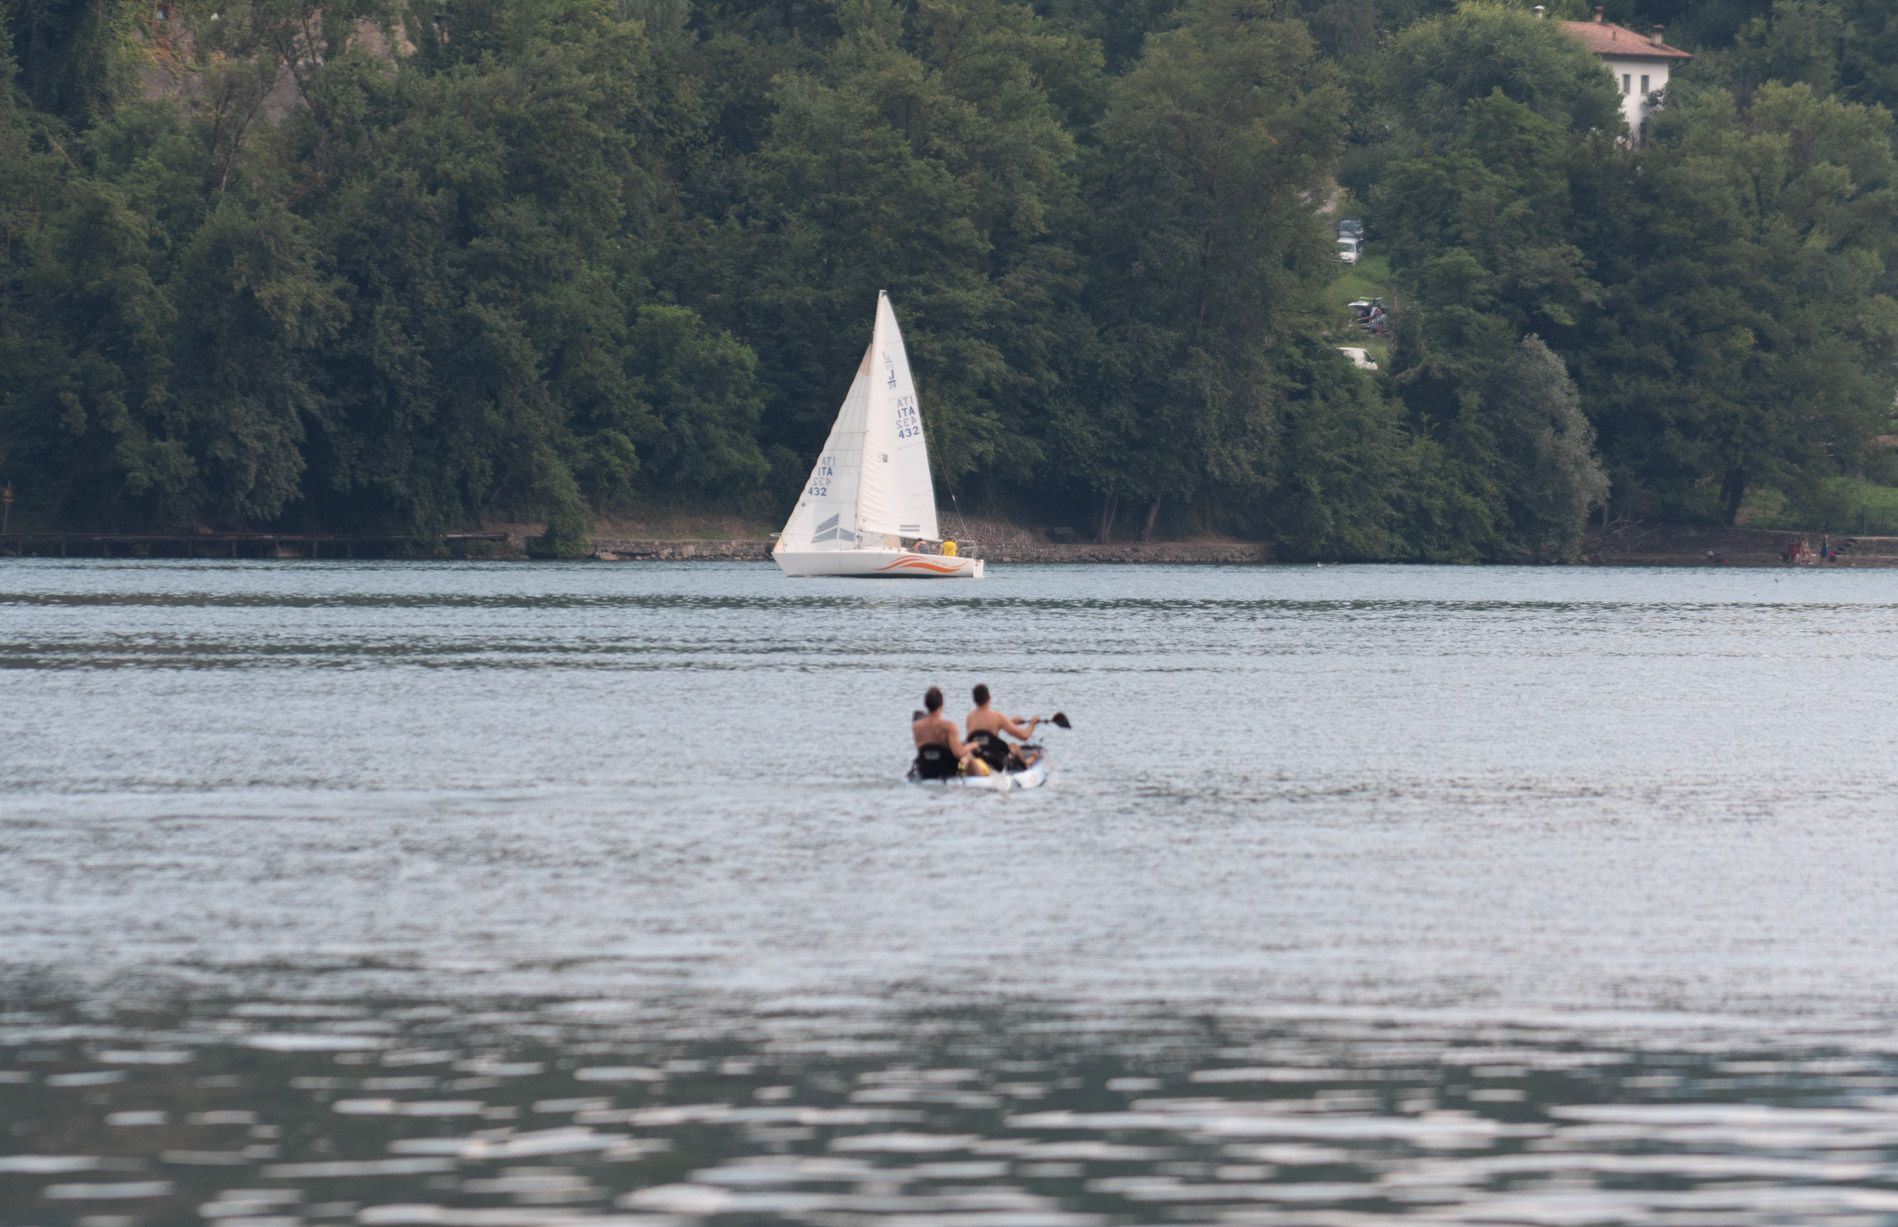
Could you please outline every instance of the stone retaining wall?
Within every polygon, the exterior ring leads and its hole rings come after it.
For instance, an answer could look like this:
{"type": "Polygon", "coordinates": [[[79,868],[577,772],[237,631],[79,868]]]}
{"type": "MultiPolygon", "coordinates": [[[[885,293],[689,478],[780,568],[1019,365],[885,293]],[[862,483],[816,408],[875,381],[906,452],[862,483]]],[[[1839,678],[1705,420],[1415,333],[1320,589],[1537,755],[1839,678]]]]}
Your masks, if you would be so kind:
{"type": "Polygon", "coordinates": [[[762,540],[684,541],[609,539],[595,539],[593,558],[613,561],[770,561],[771,541],[762,540]]]}
{"type": "MultiPolygon", "coordinates": [[[[978,548],[981,557],[995,564],[1053,563],[1100,564],[1250,564],[1271,561],[1271,546],[1259,543],[1126,543],[1101,544],[1016,543],[978,548]]],[[[593,557],[611,561],[769,561],[771,542],[759,540],[683,541],[622,539],[596,539],[593,557]]]]}
{"type": "Polygon", "coordinates": [[[995,563],[1152,564],[1254,564],[1273,561],[1271,545],[1263,543],[1124,542],[1101,544],[1052,544],[1030,543],[1001,545],[980,551],[984,557],[995,563]]]}
{"type": "MultiPolygon", "coordinates": [[[[1626,528],[1610,534],[1591,529],[1582,546],[1582,560],[1595,565],[1644,566],[1786,566],[1783,550],[1789,540],[1804,537],[1815,552],[1823,535],[1816,532],[1795,533],[1782,530],[1658,526],[1626,528]]],[[[1836,557],[1821,565],[1815,557],[1812,565],[1884,568],[1898,566],[1898,538],[1847,534],[1830,537],[1836,557]]]]}

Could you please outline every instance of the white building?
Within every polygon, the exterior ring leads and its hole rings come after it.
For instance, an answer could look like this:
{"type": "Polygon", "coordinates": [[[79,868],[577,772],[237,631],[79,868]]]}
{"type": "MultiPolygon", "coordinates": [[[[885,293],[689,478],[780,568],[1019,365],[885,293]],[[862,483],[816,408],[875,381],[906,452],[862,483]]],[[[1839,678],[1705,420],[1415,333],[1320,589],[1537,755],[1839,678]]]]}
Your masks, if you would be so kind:
{"type": "Polygon", "coordinates": [[[1666,45],[1662,40],[1662,27],[1656,25],[1647,37],[1603,19],[1603,10],[1597,7],[1593,21],[1560,23],[1564,29],[1601,59],[1613,75],[1621,96],[1621,107],[1632,137],[1638,142],[1648,114],[1658,105],[1660,93],[1666,88],[1672,66],[1692,58],[1690,54],[1666,45]]]}

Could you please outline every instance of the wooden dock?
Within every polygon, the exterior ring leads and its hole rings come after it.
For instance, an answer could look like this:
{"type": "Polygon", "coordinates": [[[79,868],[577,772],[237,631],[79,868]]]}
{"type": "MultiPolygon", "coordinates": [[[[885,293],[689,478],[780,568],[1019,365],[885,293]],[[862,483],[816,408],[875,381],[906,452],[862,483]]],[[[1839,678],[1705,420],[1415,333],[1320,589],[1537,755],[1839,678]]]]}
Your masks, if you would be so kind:
{"type": "Polygon", "coordinates": [[[506,545],[506,532],[451,532],[432,536],[299,533],[215,533],[139,534],[70,532],[52,533],[13,533],[0,536],[0,556],[242,559],[369,559],[468,552],[469,546],[479,543],[506,545]]]}

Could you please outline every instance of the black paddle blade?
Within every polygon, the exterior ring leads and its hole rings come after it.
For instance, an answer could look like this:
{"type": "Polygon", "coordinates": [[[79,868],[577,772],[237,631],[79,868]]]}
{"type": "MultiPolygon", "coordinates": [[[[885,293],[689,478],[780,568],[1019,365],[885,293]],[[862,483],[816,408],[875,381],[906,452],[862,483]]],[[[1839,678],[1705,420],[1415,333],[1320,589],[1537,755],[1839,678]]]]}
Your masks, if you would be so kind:
{"type": "Polygon", "coordinates": [[[1064,713],[1058,711],[1050,718],[1050,722],[1057,727],[1064,729],[1072,729],[1071,723],[1064,713]]]}

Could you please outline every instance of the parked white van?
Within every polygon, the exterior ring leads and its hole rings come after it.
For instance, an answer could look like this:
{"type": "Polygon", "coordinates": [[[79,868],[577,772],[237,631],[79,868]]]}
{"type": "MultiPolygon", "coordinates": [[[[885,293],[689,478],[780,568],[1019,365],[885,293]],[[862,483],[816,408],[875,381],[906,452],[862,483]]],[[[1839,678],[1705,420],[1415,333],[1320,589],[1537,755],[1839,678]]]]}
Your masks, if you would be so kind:
{"type": "Polygon", "coordinates": [[[1349,265],[1354,265],[1359,261],[1361,239],[1342,236],[1336,240],[1339,260],[1349,265]]]}

